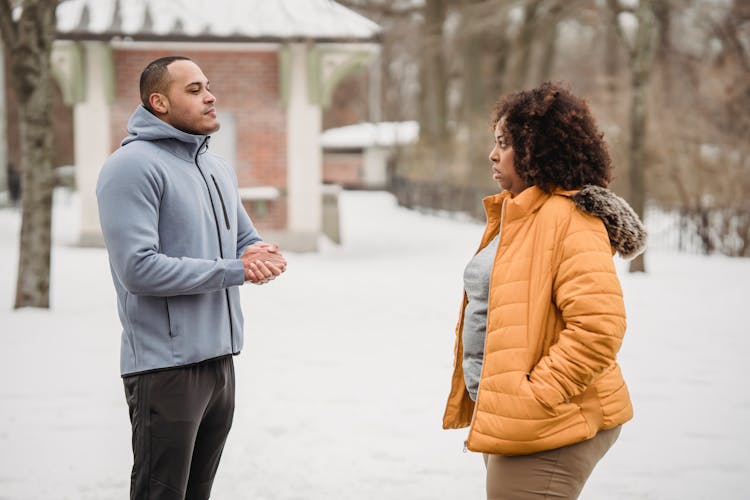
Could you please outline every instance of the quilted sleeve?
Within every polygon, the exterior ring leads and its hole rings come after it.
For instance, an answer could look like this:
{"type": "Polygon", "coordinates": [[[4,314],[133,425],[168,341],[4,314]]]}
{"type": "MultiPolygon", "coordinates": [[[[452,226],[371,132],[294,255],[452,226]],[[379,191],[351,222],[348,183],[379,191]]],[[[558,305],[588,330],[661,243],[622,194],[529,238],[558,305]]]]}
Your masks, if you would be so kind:
{"type": "Polygon", "coordinates": [[[562,238],[557,261],[557,269],[553,269],[553,299],[562,314],[563,328],[558,338],[551,346],[548,354],[541,359],[528,376],[532,391],[539,401],[551,408],[583,392],[597,376],[614,363],[626,328],[625,310],[621,289],[612,258],[612,251],[606,229],[599,218],[572,209],[570,223],[562,238]]]}

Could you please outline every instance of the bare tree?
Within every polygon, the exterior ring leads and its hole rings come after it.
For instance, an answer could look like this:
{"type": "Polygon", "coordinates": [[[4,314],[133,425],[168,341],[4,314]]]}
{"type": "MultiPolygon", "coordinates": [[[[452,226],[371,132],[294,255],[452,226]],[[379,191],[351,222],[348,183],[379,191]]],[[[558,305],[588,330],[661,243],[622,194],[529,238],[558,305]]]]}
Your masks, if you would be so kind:
{"type": "Polygon", "coordinates": [[[418,66],[420,32],[419,28],[423,5],[407,0],[337,0],[337,2],[366,16],[379,24],[383,29],[383,35],[381,39],[381,52],[378,61],[380,68],[376,70],[380,73],[381,80],[379,84],[380,119],[387,121],[399,121],[417,118],[418,100],[418,66]]]}
{"type": "MultiPolygon", "coordinates": [[[[658,107],[654,117],[657,125],[653,130],[661,146],[655,152],[657,169],[651,174],[659,191],[652,193],[659,205],[668,208],[678,207],[684,227],[697,237],[704,253],[720,252],[729,255],[750,255],[750,153],[747,137],[750,133],[750,67],[747,48],[750,44],[750,10],[745,2],[735,2],[724,9],[712,9],[696,3],[688,6],[693,8],[686,28],[684,18],[676,17],[691,34],[692,44],[683,47],[679,42],[661,43],[657,56],[658,72],[662,85],[653,87],[658,101],[668,105],[658,107]],[[690,126],[686,126],[682,118],[690,116],[690,126]]],[[[674,22],[675,8],[669,13],[656,11],[660,26],[674,22]]]]}
{"type": "Polygon", "coordinates": [[[536,32],[537,17],[543,0],[529,0],[523,7],[523,19],[516,42],[514,51],[516,55],[511,77],[510,89],[514,91],[519,90],[526,84],[531,66],[528,62],[531,60],[532,44],[535,38],[536,32]]]}
{"type": "Polygon", "coordinates": [[[457,115],[459,137],[455,147],[461,151],[460,157],[466,163],[464,184],[477,187],[497,187],[487,174],[489,165],[488,156],[489,121],[492,104],[506,92],[540,84],[550,78],[555,57],[559,23],[585,5],[586,0],[575,0],[564,3],[559,0],[519,0],[509,1],[487,0],[461,0],[455,9],[460,17],[459,27],[448,45],[453,46],[461,65],[451,70],[460,74],[460,111],[457,115]],[[516,13],[521,13],[523,17],[517,20],[516,13]]]}
{"type": "Polygon", "coordinates": [[[51,80],[50,57],[56,29],[56,12],[57,0],[23,0],[19,15],[15,17],[10,0],[0,0],[0,27],[9,59],[12,76],[11,81],[19,101],[21,118],[22,223],[21,231],[15,308],[28,307],[49,308],[52,194],[54,183],[50,90],[51,80]]]}
{"type": "MultiPolygon", "coordinates": [[[[603,126],[615,161],[625,166],[615,184],[643,218],[647,200],[663,208],[680,210],[692,236],[702,238],[705,250],[744,255],[750,252],[750,209],[750,148],[746,139],[750,131],[750,57],[750,1],[705,2],[701,0],[407,0],[341,0],[371,15],[376,12],[388,19],[384,40],[390,39],[397,30],[401,38],[384,53],[384,66],[394,70],[384,87],[396,98],[390,102],[399,119],[420,117],[422,133],[432,137],[406,156],[410,160],[399,165],[399,171],[414,180],[414,189],[423,189],[419,179],[437,180],[436,171],[441,171],[438,185],[429,188],[443,193],[449,183],[452,195],[420,196],[438,208],[456,210],[454,200],[488,188],[486,155],[489,110],[494,99],[511,90],[536,85],[551,78],[563,80],[590,102],[603,126]],[[450,150],[437,156],[443,163],[433,161],[430,155],[436,153],[435,143],[450,150]],[[410,90],[393,91],[401,86],[410,90]],[[603,64],[594,63],[602,56],[603,64]]],[[[631,264],[631,271],[646,270],[642,256],[631,264]]]]}
{"type": "Polygon", "coordinates": [[[443,32],[447,10],[447,0],[425,0],[420,52],[422,56],[419,66],[420,84],[420,140],[428,150],[434,153],[430,155],[433,163],[439,170],[443,170],[449,145],[447,128],[448,117],[447,86],[448,76],[446,67],[443,32]]]}
{"type": "MultiPolygon", "coordinates": [[[[630,189],[630,202],[634,210],[642,217],[644,216],[646,196],[645,187],[646,149],[646,135],[648,114],[647,95],[655,49],[656,25],[654,13],[654,4],[662,0],[640,0],[634,12],[637,24],[634,40],[632,46],[620,23],[617,24],[622,39],[628,48],[631,78],[629,171],[630,189]]],[[[645,255],[641,254],[631,262],[629,268],[630,272],[645,272],[645,255]]],[[[627,10],[615,0],[609,0],[610,7],[618,14],[627,10]]]]}
{"type": "Polygon", "coordinates": [[[492,104],[504,91],[512,43],[509,31],[509,11],[514,4],[507,2],[499,6],[485,0],[462,0],[455,12],[461,18],[458,27],[449,44],[453,48],[455,56],[450,58],[453,62],[451,73],[456,73],[457,101],[455,113],[457,136],[455,143],[457,163],[463,164],[456,182],[463,185],[478,188],[495,188],[490,176],[488,155],[491,134],[490,125],[490,112],[492,104]]]}

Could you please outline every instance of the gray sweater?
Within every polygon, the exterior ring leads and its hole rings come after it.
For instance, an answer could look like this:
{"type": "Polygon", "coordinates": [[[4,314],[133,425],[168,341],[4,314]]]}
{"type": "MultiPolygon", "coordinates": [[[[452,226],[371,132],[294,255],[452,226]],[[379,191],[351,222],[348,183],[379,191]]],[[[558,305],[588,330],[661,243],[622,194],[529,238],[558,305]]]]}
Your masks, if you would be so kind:
{"type": "Polygon", "coordinates": [[[463,348],[463,360],[462,364],[466,386],[472,400],[476,400],[483,361],[485,340],[490,276],[499,240],[499,234],[486,246],[475,255],[466,266],[464,273],[464,287],[467,295],[468,301],[464,311],[464,320],[462,336],[463,348]]]}
{"type": "Polygon", "coordinates": [[[261,240],[240,202],[234,170],[221,159],[208,151],[208,137],[185,133],[158,119],[140,105],[128,121],[128,136],[104,164],[96,183],[101,225],[108,253],[122,327],[121,354],[121,374],[126,375],[164,368],[187,365],[222,356],[240,353],[243,343],[243,322],[238,287],[244,283],[244,266],[239,257],[246,246],[261,240]]]}

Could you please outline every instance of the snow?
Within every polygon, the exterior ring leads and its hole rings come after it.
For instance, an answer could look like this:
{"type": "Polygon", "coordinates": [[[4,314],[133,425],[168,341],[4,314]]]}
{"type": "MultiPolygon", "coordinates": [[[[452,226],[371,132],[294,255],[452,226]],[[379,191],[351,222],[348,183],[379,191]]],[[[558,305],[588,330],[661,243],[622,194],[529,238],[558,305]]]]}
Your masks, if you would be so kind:
{"type": "Polygon", "coordinates": [[[321,146],[330,149],[337,149],[364,148],[377,146],[392,147],[416,143],[419,135],[419,124],[415,121],[405,121],[403,122],[391,122],[363,123],[328,129],[321,134],[321,146]]]}
{"type": "MultiPolygon", "coordinates": [[[[394,500],[483,499],[483,465],[479,454],[461,453],[465,430],[443,431],[440,426],[451,373],[454,322],[459,308],[462,269],[477,244],[482,228],[479,224],[399,209],[390,195],[380,192],[342,192],[341,197],[343,245],[326,244],[319,254],[288,254],[289,272],[267,286],[242,288],[247,334],[244,352],[236,358],[238,408],[214,487],[215,499],[316,500],[361,499],[394,500]]],[[[648,275],[630,275],[618,260],[629,316],[629,329],[619,358],[635,405],[635,418],[625,426],[618,442],[594,471],[581,499],[747,499],[750,398],[743,367],[750,345],[746,316],[750,260],[694,256],[652,250],[647,256],[648,275]]],[[[119,370],[119,328],[105,250],[76,247],[77,198],[56,193],[51,310],[12,310],[17,258],[18,210],[0,209],[0,323],[0,500],[62,499],[122,499],[129,495],[130,429],[119,370]]]]}
{"type": "Polygon", "coordinates": [[[175,26],[179,23],[186,35],[203,35],[223,37],[269,37],[292,38],[297,37],[371,39],[380,33],[380,27],[368,19],[330,0],[220,0],[209,3],[201,0],[67,0],[60,3],[57,12],[58,31],[62,33],[77,32],[87,8],[88,21],[83,28],[86,33],[98,34],[110,31],[129,35],[146,34],[166,35],[174,33],[175,26]],[[118,1],[120,8],[120,27],[112,27],[115,16],[115,5],[118,1]],[[148,7],[152,25],[144,27],[148,7]]]}

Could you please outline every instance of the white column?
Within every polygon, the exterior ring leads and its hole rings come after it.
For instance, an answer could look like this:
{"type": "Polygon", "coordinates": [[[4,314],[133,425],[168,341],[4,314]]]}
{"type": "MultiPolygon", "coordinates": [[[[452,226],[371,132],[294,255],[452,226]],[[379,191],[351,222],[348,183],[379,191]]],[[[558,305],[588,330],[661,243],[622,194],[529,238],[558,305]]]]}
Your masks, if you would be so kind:
{"type": "Polygon", "coordinates": [[[311,251],[317,249],[317,237],[321,233],[322,215],[321,189],[322,171],[322,155],[319,140],[321,131],[322,115],[321,109],[308,94],[308,83],[307,48],[303,43],[290,44],[289,50],[290,68],[287,111],[287,150],[288,228],[291,244],[297,251],[311,251]]]}
{"type": "Polygon", "coordinates": [[[373,145],[364,149],[363,156],[363,182],[366,187],[373,189],[385,189],[387,185],[387,163],[390,152],[385,148],[373,145]]]}
{"type": "Polygon", "coordinates": [[[110,71],[108,46],[100,42],[84,42],[85,101],[75,104],[74,111],[74,148],[76,171],[76,182],[80,200],[81,216],[80,245],[102,245],[102,239],[95,193],[95,188],[98,175],[103,163],[111,152],[109,95],[111,78],[105,72],[110,71]]]}
{"type": "Polygon", "coordinates": [[[382,71],[382,55],[379,50],[370,63],[368,76],[369,80],[368,91],[368,98],[369,122],[377,123],[382,120],[382,71]]]}

